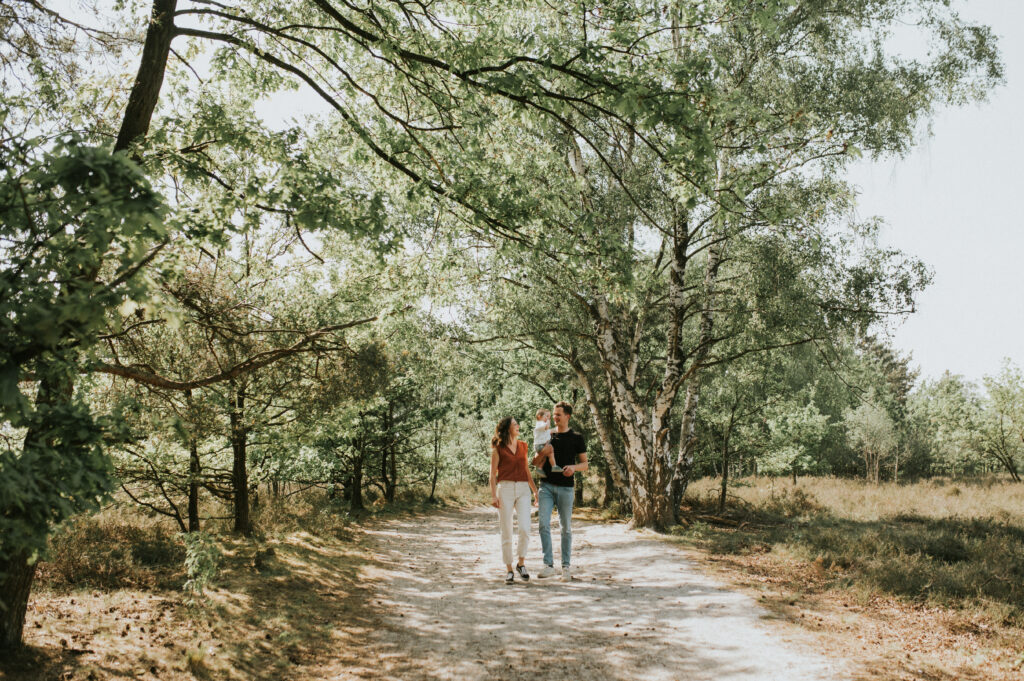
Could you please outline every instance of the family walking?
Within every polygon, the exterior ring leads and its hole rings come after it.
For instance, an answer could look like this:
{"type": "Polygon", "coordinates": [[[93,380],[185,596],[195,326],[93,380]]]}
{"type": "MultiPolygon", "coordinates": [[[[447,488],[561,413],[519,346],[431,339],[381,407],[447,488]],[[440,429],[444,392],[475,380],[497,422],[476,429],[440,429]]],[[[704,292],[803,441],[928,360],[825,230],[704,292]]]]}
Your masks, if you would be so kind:
{"type": "Polygon", "coordinates": [[[538,575],[542,579],[555,574],[550,527],[552,512],[557,507],[560,524],[560,556],[562,581],[572,580],[571,556],[572,542],[571,514],[573,509],[575,474],[588,470],[585,438],[569,427],[573,407],[565,402],[558,402],[553,411],[554,429],[550,427],[548,410],[539,410],[535,426],[532,463],[542,478],[538,489],[530,473],[527,443],[519,440],[519,425],[513,417],[506,417],[497,424],[491,443],[490,487],[493,505],[498,509],[502,554],[506,569],[505,583],[512,584],[517,574],[522,581],[530,580],[525,561],[529,539],[531,503],[538,506],[538,522],[544,566],[538,575]],[[514,515],[517,527],[516,556],[518,560],[513,567],[513,535],[514,515]]]}

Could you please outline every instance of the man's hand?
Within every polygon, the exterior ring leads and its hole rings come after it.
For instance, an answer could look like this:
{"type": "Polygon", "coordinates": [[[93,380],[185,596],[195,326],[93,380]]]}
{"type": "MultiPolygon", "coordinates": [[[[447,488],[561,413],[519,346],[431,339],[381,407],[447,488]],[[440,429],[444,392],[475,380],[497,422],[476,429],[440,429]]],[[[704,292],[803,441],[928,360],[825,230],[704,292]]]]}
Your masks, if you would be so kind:
{"type": "Polygon", "coordinates": [[[565,477],[570,477],[574,474],[575,470],[575,466],[571,465],[563,468],[562,472],[565,477]]]}

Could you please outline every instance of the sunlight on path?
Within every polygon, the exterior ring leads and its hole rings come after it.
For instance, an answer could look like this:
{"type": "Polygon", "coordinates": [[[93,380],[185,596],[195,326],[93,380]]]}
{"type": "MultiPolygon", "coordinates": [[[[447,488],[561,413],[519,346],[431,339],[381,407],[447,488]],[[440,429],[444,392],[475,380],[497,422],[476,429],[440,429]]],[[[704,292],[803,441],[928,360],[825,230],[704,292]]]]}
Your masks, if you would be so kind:
{"type": "MultiPolygon", "coordinates": [[[[371,606],[378,608],[382,626],[370,636],[357,664],[335,679],[446,680],[520,679],[534,681],[550,679],[643,680],[791,681],[830,680],[843,676],[832,661],[796,651],[770,636],[761,618],[764,613],[749,597],[725,591],[693,568],[676,548],[619,524],[574,522],[574,559],[579,579],[567,584],[552,578],[504,586],[494,510],[475,509],[390,521],[368,529],[369,546],[376,560],[362,575],[372,586],[371,606]]],[[[540,567],[540,549],[535,520],[527,564],[535,574],[540,567]]]]}

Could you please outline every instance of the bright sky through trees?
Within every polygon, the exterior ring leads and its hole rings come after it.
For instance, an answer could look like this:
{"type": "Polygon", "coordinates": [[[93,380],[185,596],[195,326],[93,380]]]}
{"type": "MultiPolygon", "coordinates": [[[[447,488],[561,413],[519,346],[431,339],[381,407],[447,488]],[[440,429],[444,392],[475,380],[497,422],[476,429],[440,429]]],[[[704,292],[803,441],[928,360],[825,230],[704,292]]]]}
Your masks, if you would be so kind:
{"type": "Polygon", "coordinates": [[[999,47],[1005,64],[1006,84],[992,92],[986,103],[941,111],[934,121],[932,138],[924,140],[906,159],[860,162],[849,177],[861,190],[857,210],[861,217],[877,215],[885,219],[884,239],[890,244],[924,259],[935,271],[934,283],[919,296],[918,311],[896,330],[893,338],[900,350],[913,352],[913,363],[921,366],[923,377],[938,377],[945,369],[974,380],[997,372],[1005,356],[1024,363],[1024,188],[1021,167],[1024,148],[1024,3],[1020,0],[962,0],[956,4],[965,19],[991,25],[999,37],[999,47]]]}
{"type": "MultiPolygon", "coordinates": [[[[932,132],[905,159],[864,160],[851,168],[849,178],[860,190],[858,217],[880,216],[886,223],[882,236],[888,244],[921,258],[935,270],[934,283],[920,295],[917,312],[894,330],[893,339],[902,352],[911,352],[924,377],[937,377],[947,370],[978,382],[984,374],[996,374],[1005,357],[1024,363],[1024,220],[1024,191],[1020,167],[1024,149],[1024,3],[1019,0],[960,0],[957,5],[964,18],[994,26],[1006,69],[1006,84],[993,92],[985,103],[941,110],[933,121],[932,132]]],[[[283,121],[325,109],[321,101],[307,93],[287,92],[264,102],[259,111],[268,121],[283,121]]],[[[922,46],[908,41],[899,51],[914,55],[922,46]]]]}

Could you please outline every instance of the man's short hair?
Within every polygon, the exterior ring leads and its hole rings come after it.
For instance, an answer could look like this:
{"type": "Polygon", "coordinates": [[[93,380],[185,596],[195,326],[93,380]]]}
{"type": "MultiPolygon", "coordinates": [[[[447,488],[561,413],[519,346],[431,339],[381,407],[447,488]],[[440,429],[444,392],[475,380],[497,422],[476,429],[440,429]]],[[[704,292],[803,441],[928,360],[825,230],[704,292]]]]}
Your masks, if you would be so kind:
{"type": "Polygon", "coordinates": [[[567,415],[571,416],[573,412],[573,408],[572,405],[564,401],[560,401],[553,406],[556,408],[562,408],[563,412],[567,415]]]}

